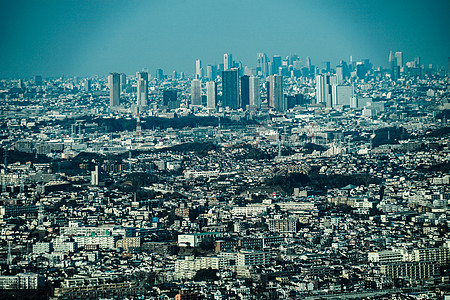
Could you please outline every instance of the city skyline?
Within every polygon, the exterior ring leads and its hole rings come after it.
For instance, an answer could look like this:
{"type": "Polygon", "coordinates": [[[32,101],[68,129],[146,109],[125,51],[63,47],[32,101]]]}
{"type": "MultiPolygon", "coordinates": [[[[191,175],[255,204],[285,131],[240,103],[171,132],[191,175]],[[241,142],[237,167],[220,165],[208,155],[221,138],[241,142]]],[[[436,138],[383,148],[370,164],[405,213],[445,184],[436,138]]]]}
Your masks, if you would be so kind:
{"type": "Polygon", "coordinates": [[[0,78],[22,78],[41,73],[45,77],[103,75],[115,72],[130,74],[142,69],[148,69],[151,75],[159,67],[168,75],[174,70],[192,75],[195,71],[195,59],[201,59],[204,66],[223,63],[223,53],[229,53],[244,66],[256,66],[257,53],[265,52],[271,61],[274,55],[286,56],[295,52],[304,63],[307,56],[311,58],[312,64],[319,66],[326,61],[330,61],[332,67],[352,56],[354,60],[369,58],[375,66],[388,67],[389,51],[404,52],[403,62],[420,55],[424,64],[446,66],[450,48],[450,41],[445,39],[450,23],[446,15],[450,8],[450,4],[445,1],[437,1],[432,5],[416,1],[389,3],[385,1],[341,1],[337,3],[293,1],[285,1],[274,4],[267,1],[247,1],[243,3],[231,0],[225,7],[216,1],[198,1],[194,3],[181,1],[169,1],[164,3],[133,1],[126,6],[117,1],[45,1],[15,1],[2,4],[2,43],[0,47],[0,78]]]}

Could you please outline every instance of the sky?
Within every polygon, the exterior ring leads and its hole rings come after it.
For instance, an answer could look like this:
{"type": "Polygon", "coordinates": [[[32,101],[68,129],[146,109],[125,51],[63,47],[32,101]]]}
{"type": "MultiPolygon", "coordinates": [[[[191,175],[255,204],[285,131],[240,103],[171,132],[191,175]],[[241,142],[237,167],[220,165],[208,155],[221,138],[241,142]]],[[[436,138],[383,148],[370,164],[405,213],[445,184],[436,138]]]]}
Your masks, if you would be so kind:
{"type": "Polygon", "coordinates": [[[304,61],[308,55],[313,64],[320,67],[324,61],[330,61],[334,67],[342,60],[349,61],[352,55],[354,62],[368,57],[375,66],[387,67],[390,50],[403,52],[405,62],[419,55],[425,64],[447,66],[447,60],[450,55],[450,1],[445,0],[275,0],[60,0],[0,0],[0,79],[30,78],[37,73],[44,77],[105,75],[111,72],[130,74],[146,69],[152,74],[160,67],[166,75],[175,71],[190,74],[195,73],[195,59],[201,59],[203,65],[223,63],[223,53],[231,53],[235,61],[241,61],[244,66],[256,67],[256,53],[264,51],[270,58],[274,55],[286,56],[294,52],[304,61]]]}

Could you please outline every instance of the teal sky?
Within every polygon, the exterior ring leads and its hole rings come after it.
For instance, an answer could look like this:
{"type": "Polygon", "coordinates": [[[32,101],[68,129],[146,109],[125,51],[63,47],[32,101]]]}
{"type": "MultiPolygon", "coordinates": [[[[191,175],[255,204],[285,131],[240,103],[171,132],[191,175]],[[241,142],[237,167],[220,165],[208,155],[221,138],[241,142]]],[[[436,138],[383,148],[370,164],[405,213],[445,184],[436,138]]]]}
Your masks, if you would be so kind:
{"type": "Polygon", "coordinates": [[[305,56],[310,56],[313,64],[320,66],[322,61],[331,61],[333,67],[342,59],[348,61],[351,54],[355,60],[370,58],[374,65],[386,67],[390,50],[404,52],[405,62],[419,55],[424,63],[445,66],[450,55],[450,1],[446,0],[338,0],[270,0],[121,0],[0,0],[0,78],[25,78],[41,73],[44,77],[103,75],[113,72],[132,74],[146,67],[153,75],[156,68],[162,68],[166,74],[175,70],[194,74],[196,59],[201,59],[204,66],[222,62],[224,53],[232,53],[234,59],[242,62],[244,66],[256,66],[256,52],[266,52],[270,58],[277,53],[284,57],[292,52],[298,54],[304,62],[305,56]]]}

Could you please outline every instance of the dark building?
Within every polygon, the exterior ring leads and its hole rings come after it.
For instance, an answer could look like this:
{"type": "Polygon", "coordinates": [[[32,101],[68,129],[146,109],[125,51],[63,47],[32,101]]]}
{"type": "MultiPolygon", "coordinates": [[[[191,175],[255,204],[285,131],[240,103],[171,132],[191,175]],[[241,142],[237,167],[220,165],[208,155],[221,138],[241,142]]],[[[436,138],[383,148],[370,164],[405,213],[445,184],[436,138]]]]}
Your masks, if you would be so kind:
{"type": "Polygon", "coordinates": [[[35,75],[34,78],[34,84],[37,85],[41,85],[43,84],[42,77],[41,75],[35,75]]]}
{"type": "Polygon", "coordinates": [[[241,103],[240,107],[243,107],[241,108],[246,109],[247,105],[249,105],[250,98],[249,91],[249,79],[250,77],[246,75],[245,75],[241,77],[241,103]]]}
{"type": "Polygon", "coordinates": [[[289,109],[293,108],[298,105],[300,106],[306,104],[305,99],[303,94],[294,94],[296,95],[292,95],[286,96],[287,105],[287,109],[289,109]]]}
{"type": "Polygon", "coordinates": [[[274,57],[273,55],[272,70],[272,74],[279,74],[279,68],[281,67],[282,63],[282,61],[281,56],[277,55],[275,55],[274,57]]]}
{"type": "Polygon", "coordinates": [[[167,90],[163,91],[163,105],[168,107],[171,109],[179,108],[180,104],[177,98],[177,91],[175,90],[167,90]]]}
{"type": "Polygon", "coordinates": [[[296,103],[296,97],[292,95],[288,95],[287,97],[286,95],[287,104],[287,108],[290,109],[295,107],[296,103]]]}
{"type": "Polygon", "coordinates": [[[163,80],[164,78],[163,70],[161,69],[157,69],[156,72],[156,78],[159,80],[163,80]]]}
{"type": "Polygon", "coordinates": [[[365,64],[357,64],[356,67],[356,73],[358,78],[360,79],[364,79],[366,75],[367,71],[365,64]]]}
{"type": "Polygon", "coordinates": [[[239,71],[237,68],[233,68],[233,69],[222,72],[222,107],[228,107],[231,109],[239,109],[239,71]]]}
{"type": "Polygon", "coordinates": [[[328,61],[324,61],[326,62],[323,62],[324,67],[324,71],[328,73],[329,72],[331,71],[331,63],[328,61]]]}

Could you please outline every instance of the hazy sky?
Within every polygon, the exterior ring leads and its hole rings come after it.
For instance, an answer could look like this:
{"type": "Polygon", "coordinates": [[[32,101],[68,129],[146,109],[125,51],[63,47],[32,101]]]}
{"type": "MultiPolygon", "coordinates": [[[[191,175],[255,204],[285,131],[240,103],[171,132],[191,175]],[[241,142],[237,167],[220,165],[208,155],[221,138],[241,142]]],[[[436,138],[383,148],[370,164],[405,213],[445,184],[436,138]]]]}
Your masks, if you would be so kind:
{"type": "Polygon", "coordinates": [[[110,72],[121,72],[132,74],[146,67],[153,75],[156,68],[162,68],[166,74],[175,70],[191,74],[195,72],[195,59],[201,59],[204,66],[223,62],[223,53],[232,53],[234,59],[252,67],[256,65],[256,52],[265,52],[271,57],[277,53],[284,57],[291,53],[297,53],[304,62],[306,56],[310,56],[313,64],[321,66],[321,62],[329,60],[334,67],[341,59],[348,61],[351,54],[354,60],[369,57],[375,66],[387,66],[389,51],[403,51],[406,62],[420,55],[423,62],[446,66],[450,51],[450,0],[444,0],[253,0],[89,0],[0,0],[0,78],[24,78],[41,73],[44,77],[64,75],[69,76],[104,75],[110,72]]]}

